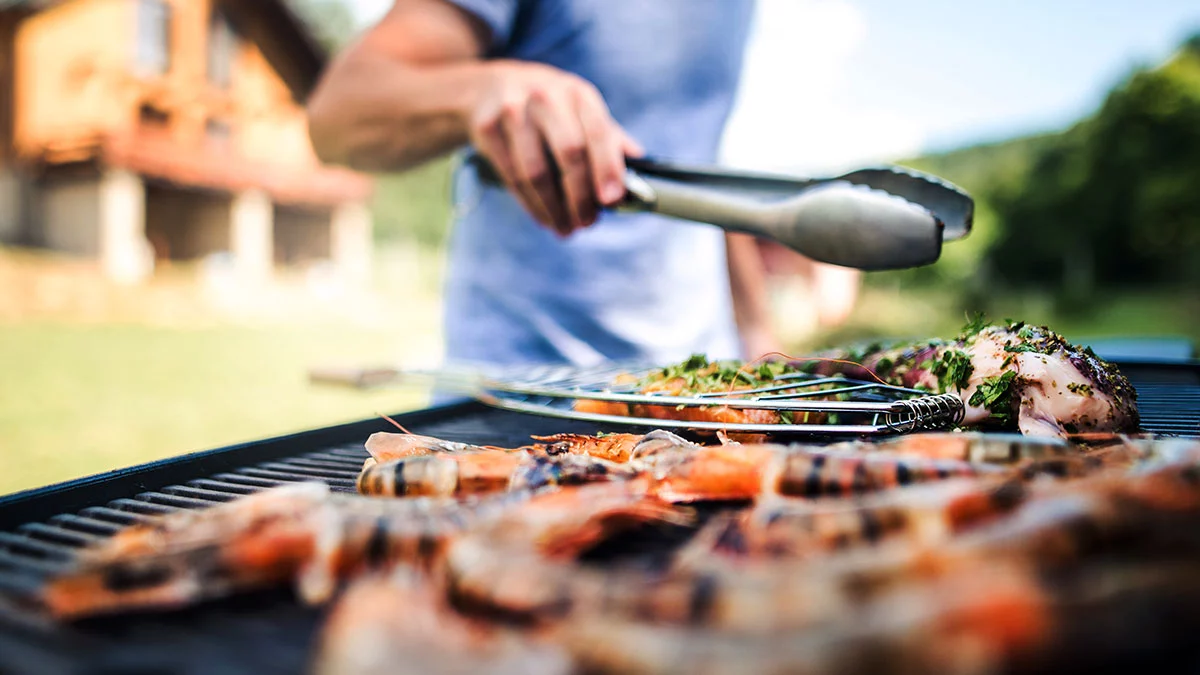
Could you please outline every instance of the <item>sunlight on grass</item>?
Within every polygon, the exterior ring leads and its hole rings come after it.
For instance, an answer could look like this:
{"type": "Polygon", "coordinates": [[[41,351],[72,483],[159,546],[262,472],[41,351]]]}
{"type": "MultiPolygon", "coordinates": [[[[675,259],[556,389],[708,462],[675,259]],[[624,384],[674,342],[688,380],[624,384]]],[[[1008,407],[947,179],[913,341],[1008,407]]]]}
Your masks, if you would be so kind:
{"type": "Polygon", "coordinates": [[[42,485],[189,452],[420,407],[427,405],[428,395],[420,391],[358,391],[310,385],[306,378],[309,367],[397,363],[401,337],[386,330],[349,330],[326,327],[231,328],[184,330],[127,325],[76,325],[36,322],[0,326],[0,368],[6,384],[0,388],[0,494],[42,485]]]}

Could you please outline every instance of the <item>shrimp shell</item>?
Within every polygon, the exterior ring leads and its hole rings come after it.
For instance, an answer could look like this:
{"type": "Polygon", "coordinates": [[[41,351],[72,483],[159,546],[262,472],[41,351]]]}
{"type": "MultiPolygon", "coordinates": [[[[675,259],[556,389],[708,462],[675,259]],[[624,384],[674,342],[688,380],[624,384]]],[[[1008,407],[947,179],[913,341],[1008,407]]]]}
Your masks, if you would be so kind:
{"type": "Polygon", "coordinates": [[[416,569],[401,565],[386,573],[371,573],[353,582],[333,608],[321,632],[312,671],[316,675],[379,675],[405,672],[494,675],[565,675],[571,671],[571,664],[562,651],[506,630],[466,619],[448,606],[440,588],[416,569]]]}

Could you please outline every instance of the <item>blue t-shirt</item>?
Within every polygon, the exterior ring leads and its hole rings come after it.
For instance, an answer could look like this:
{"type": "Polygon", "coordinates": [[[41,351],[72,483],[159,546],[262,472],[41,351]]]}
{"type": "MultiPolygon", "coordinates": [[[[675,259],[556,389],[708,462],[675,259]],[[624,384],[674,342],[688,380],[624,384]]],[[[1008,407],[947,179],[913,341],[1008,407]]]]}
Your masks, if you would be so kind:
{"type": "MultiPolygon", "coordinates": [[[[482,186],[471,168],[462,167],[455,176],[455,221],[450,243],[444,331],[447,361],[501,364],[534,362],[588,365],[611,359],[679,360],[700,351],[716,359],[738,357],[740,350],[732,309],[723,234],[718,228],[643,214],[604,213],[596,224],[563,240],[537,224],[504,189],[482,186]]],[[[713,163],[735,95],[752,8],[751,0],[450,0],[481,19],[491,30],[490,56],[541,62],[578,75],[597,86],[616,120],[653,156],[692,163],[713,163]]]]}

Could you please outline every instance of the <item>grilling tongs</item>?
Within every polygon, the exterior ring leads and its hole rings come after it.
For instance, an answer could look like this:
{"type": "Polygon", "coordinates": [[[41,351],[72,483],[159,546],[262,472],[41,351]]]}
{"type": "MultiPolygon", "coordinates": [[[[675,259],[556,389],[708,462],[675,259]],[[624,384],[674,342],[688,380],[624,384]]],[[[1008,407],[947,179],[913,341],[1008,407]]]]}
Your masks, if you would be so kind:
{"type": "MultiPolygon", "coordinates": [[[[860,169],[836,177],[808,178],[731,171],[715,167],[688,166],[652,159],[629,159],[625,179],[627,196],[617,210],[650,212],[771,239],[815,260],[836,265],[867,270],[903,269],[931,264],[939,258],[943,241],[959,240],[970,233],[973,217],[973,200],[966,192],[943,179],[903,167],[893,166],[860,169]]],[[[467,161],[487,184],[499,185],[501,181],[493,168],[480,156],[474,153],[467,161]]]]}

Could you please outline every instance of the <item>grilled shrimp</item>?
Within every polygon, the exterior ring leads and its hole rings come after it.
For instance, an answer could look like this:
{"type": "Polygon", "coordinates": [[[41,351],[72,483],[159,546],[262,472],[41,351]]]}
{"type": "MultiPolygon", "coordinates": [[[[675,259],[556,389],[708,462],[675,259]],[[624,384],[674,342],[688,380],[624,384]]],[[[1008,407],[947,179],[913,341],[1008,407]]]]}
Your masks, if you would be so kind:
{"type": "MultiPolygon", "coordinates": [[[[824,607],[803,631],[782,628],[748,632],[726,630],[707,624],[667,624],[625,617],[602,620],[583,614],[570,618],[555,636],[585,672],[635,674],[708,673],[878,673],[975,672],[977,666],[990,665],[997,652],[1014,651],[1042,644],[1047,638],[1046,600],[1038,585],[1022,570],[991,564],[984,571],[989,582],[981,585],[977,576],[961,576],[902,590],[867,603],[846,603],[836,608],[824,607]]],[[[803,602],[802,597],[788,599],[803,602]]]]}
{"type": "Polygon", "coordinates": [[[532,436],[538,443],[516,448],[503,448],[495,446],[480,446],[406,433],[376,432],[367,439],[366,448],[372,459],[379,463],[408,457],[439,454],[469,454],[487,451],[508,452],[531,450],[553,455],[562,454],[585,454],[612,461],[621,462],[627,461],[644,436],[632,434],[611,434],[592,436],[577,434],[560,434],[549,436],[532,436]]]}
{"type": "Polygon", "coordinates": [[[483,607],[525,619],[557,611],[552,605],[571,600],[560,596],[576,567],[572,562],[584,551],[616,533],[643,524],[684,525],[691,523],[691,513],[655,499],[650,493],[645,479],[625,482],[601,483],[561,489],[540,495],[469,532],[451,544],[444,559],[444,569],[451,595],[462,604],[483,607]]]}
{"type": "Polygon", "coordinates": [[[365,467],[358,478],[357,488],[360,494],[378,496],[442,496],[501,491],[508,485],[510,477],[525,456],[525,452],[511,452],[499,450],[481,450],[458,454],[437,454],[394,459],[365,467]]]}
{"type": "Polygon", "coordinates": [[[1078,450],[1076,446],[1064,439],[1053,437],[1030,437],[1020,434],[965,432],[931,432],[902,435],[873,442],[856,441],[838,444],[831,447],[867,452],[884,451],[906,456],[953,460],[1007,464],[1060,457],[1076,454],[1078,450]]]}
{"type": "Polygon", "coordinates": [[[573,454],[584,454],[594,457],[615,462],[627,462],[634,453],[635,449],[644,439],[642,435],[623,433],[608,434],[593,436],[577,434],[560,434],[548,436],[532,436],[533,440],[541,441],[533,446],[551,455],[568,453],[573,454]]]}
{"type": "Polygon", "coordinates": [[[417,569],[401,565],[385,573],[372,573],[353,582],[334,606],[321,632],[313,670],[316,675],[390,675],[395,673],[512,674],[568,674],[572,664],[561,650],[537,643],[526,637],[466,618],[454,612],[446,602],[442,589],[417,569]]]}
{"type": "Polygon", "coordinates": [[[566,454],[558,455],[548,455],[540,453],[530,453],[515,468],[511,474],[507,486],[508,490],[532,490],[551,485],[577,485],[593,482],[634,479],[642,469],[637,462],[616,462],[589,455],[566,454]]]}
{"type": "Polygon", "coordinates": [[[490,446],[479,446],[408,433],[376,432],[368,437],[365,446],[372,459],[379,463],[407,457],[428,455],[440,453],[447,454],[478,452],[482,450],[492,449],[501,450],[490,446]]]}
{"type": "Polygon", "coordinates": [[[296,582],[304,600],[315,603],[326,601],[338,580],[363,569],[398,560],[423,564],[439,554],[446,541],[477,519],[486,517],[528,497],[522,492],[463,505],[447,499],[377,500],[349,495],[332,495],[324,483],[302,483],[268,490],[239,500],[200,511],[172,514],[153,522],[128,528],[95,548],[83,551],[72,569],[47,581],[40,597],[52,615],[67,618],[141,608],[174,608],[241,591],[296,582]]]}
{"type": "Polygon", "coordinates": [[[987,562],[972,570],[902,587],[825,617],[821,623],[801,631],[773,630],[754,633],[731,632],[707,626],[670,625],[631,618],[572,617],[554,635],[585,672],[634,674],[711,673],[877,673],[884,674],[1024,672],[1091,671],[1155,670],[1180,656],[1161,652],[1163,644],[1185,644],[1194,657],[1190,631],[1200,617],[1200,577],[1194,564],[1165,563],[1088,566],[1072,584],[1048,582],[1018,565],[987,562]]]}
{"type": "Polygon", "coordinates": [[[857,497],[814,500],[788,499],[764,499],[749,510],[714,519],[679,553],[676,568],[702,568],[713,560],[713,554],[723,553],[741,558],[756,559],[778,557],[809,558],[863,545],[874,545],[900,537],[923,546],[945,541],[968,528],[1008,514],[1025,500],[1027,491],[1023,483],[1014,479],[990,480],[952,478],[944,481],[857,497]]]}
{"type": "MultiPolygon", "coordinates": [[[[916,583],[959,573],[978,580],[989,563],[1039,570],[1043,573],[1069,572],[1094,555],[1140,555],[1152,560],[1200,553],[1200,535],[1187,525],[1200,516],[1200,475],[1195,464],[1174,464],[1128,478],[1103,475],[1071,481],[1040,481],[1028,485],[1026,498],[1002,490],[974,495],[965,487],[961,501],[947,500],[958,510],[939,514],[906,531],[913,535],[889,537],[868,548],[852,547],[822,555],[820,561],[790,558],[741,558],[736,565],[707,562],[679,566],[664,574],[590,569],[553,560],[525,549],[499,546],[494,539],[465,537],[454,543],[446,559],[454,571],[471,570],[470,582],[453,581],[454,590],[479,605],[530,621],[589,615],[600,624],[608,617],[641,619],[751,633],[810,627],[853,609],[859,603],[916,583]]],[[[953,488],[931,489],[932,513],[937,514],[936,503],[954,495],[953,488]]]]}
{"type": "MultiPolygon", "coordinates": [[[[1026,461],[1008,470],[996,468],[984,470],[976,478],[952,477],[942,481],[848,497],[811,500],[764,496],[751,510],[715,518],[680,554],[680,561],[713,562],[712,553],[725,552],[748,558],[773,557],[808,557],[863,544],[874,544],[900,535],[925,546],[944,541],[968,528],[1008,514],[1027,499],[1030,482],[1043,478],[1073,479],[1096,475],[1114,468],[1124,470],[1132,460],[1122,447],[1079,456],[1051,454],[1048,458],[1026,461]]],[[[1171,445],[1182,451],[1195,446],[1200,456],[1200,443],[1173,444],[1163,443],[1157,453],[1164,456],[1171,445]]],[[[1145,448],[1137,452],[1143,458],[1151,455],[1145,448]]],[[[1184,456],[1187,452],[1175,452],[1175,456],[1184,456]]]]}
{"type": "Polygon", "coordinates": [[[686,452],[666,452],[650,460],[654,492],[659,498],[674,502],[721,500],[751,500],[763,495],[775,494],[810,497],[861,494],[910,484],[944,479],[955,476],[1003,474],[1007,469],[990,465],[952,460],[897,456],[882,452],[868,454],[809,446],[734,445],[704,447],[686,452]]]}
{"type": "MultiPolygon", "coordinates": [[[[951,571],[974,569],[986,561],[1002,561],[1033,566],[1044,572],[1072,570],[1088,557],[1100,555],[1138,555],[1148,560],[1163,556],[1194,555],[1200,551],[1200,537],[1190,525],[1200,516],[1200,465],[1189,462],[1168,464],[1129,477],[1106,475],[1061,482],[1041,482],[1027,486],[1030,493],[1008,517],[987,521],[933,546],[925,543],[899,541],[865,550],[856,548],[823,560],[820,567],[807,567],[809,579],[823,585],[836,586],[859,597],[921,578],[935,577],[951,571]]],[[[768,584],[788,588],[797,572],[796,563],[785,560],[750,561],[738,568],[738,577],[731,583],[742,583],[742,579],[776,579],[768,584]]]]}
{"type": "Polygon", "coordinates": [[[434,455],[403,458],[365,467],[356,483],[360,494],[376,496],[449,496],[494,492],[506,490],[529,490],[551,485],[567,485],[598,481],[631,478],[638,473],[637,467],[628,463],[618,463],[584,454],[562,454],[552,455],[533,450],[510,451],[482,450],[478,452],[449,455],[434,455]]]}

